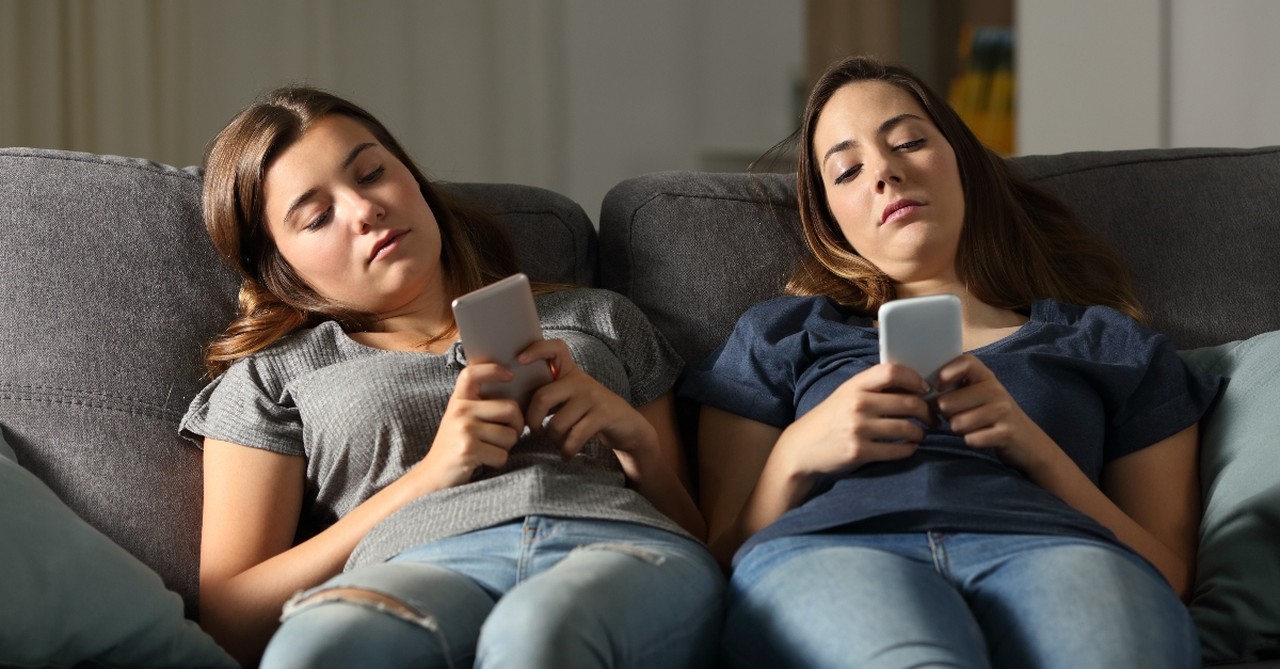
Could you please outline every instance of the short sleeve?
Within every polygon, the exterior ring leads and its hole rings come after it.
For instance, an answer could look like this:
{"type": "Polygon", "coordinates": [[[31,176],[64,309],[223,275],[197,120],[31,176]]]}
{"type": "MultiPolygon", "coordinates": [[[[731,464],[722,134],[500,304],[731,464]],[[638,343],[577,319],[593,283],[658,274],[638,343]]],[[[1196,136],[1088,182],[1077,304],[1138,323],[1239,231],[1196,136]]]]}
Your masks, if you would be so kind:
{"type": "Polygon", "coordinates": [[[604,289],[583,289],[558,291],[539,298],[539,313],[548,336],[563,336],[569,343],[580,365],[599,381],[625,397],[635,406],[641,406],[657,399],[672,388],[684,367],[683,360],[661,333],[635,304],[620,294],[604,289]],[[586,336],[594,345],[574,345],[574,333],[586,336]],[[625,377],[625,383],[615,377],[619,372],[625,377]]]}
{"type": "Polygon", "coordinates": [[[653,401],[672,388],[684,367],[682,359],[666,339],[635,304],[621,296],[610,294],[609,306],[615,330],[620,335],[611,343],[625,367],[631,387],[632,401],[637,406],[653,401]]]}
{"type": "Polygon", "coordinates": [[[1088,348],[1096,386],[1105,404],[1106,416],[1103,461],[1108,461],[1147,447],[1173,435],[1197,422],[1213,402],[1221,385],[1221,378],[1193,371],[1185,364],[1169,338],[1140,324],[1118,310],[1096,306],[1082,310],[1076,325],[1083,334],[1076,344],[1088,348]]]}
{"type": "MultiPolygon", "coordinates": [[[[1136,451],[1172,436],[1200,420],[1215,400],[1222,385],[1221,377],[1196,371],[1187,366],[1170,340],[1160,334],[1145,338],[1147,345],[1146,355],[1138,359],[1134,382],[1125,396],[1117,398],[1118,404],[1109,421],[1104,456],[1107,461],[1136,451]]],[[[1140,333],[1148,333],[1142,327],[1140,333]]]]}
{"type": "Polygon", "coordinates": [[[255,356],[237,362],[209,384],[195,397],[180,425],[181,435],[199,444],[201,436],[289,455],[304,455],[302,425],[298,410],[279,375],[273,372],[269,359],[255,356]]]}
{"type": "Polygon", "coordinates": [[[680,397],[780,428],[788,426],[795,418],[795,402],[799,372],[808,356],[806,322],[819,306],[816,298],[783,297],[766,301],[752,307],[741,317],[727,340],[703,361],[687,371],[680,390],[680,397]]]}

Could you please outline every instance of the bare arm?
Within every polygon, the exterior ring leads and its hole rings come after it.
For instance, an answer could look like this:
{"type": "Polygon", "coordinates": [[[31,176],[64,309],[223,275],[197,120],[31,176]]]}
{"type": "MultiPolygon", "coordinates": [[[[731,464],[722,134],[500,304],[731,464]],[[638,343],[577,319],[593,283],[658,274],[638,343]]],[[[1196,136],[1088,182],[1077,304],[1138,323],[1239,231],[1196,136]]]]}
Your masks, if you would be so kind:
{"type": "MultiPolygon", "coordinates": [[[[755,532],[782,514],[789,507],[785,501],[754,500],[753,507],[773,507],[746,509],[780,433],[780,429],[705,405],[700,411],[698,464],[701,505],[708,525],[708,545],[721,565],[727,567],[737,549],[755,532]]],[[[784,499],[792,496],[784,493],[784,499]]]]}
{"type": "Polygon", "coordinates": [[[390,486],[319,535],[298,546],[292,546],[300,515],[304,482],[304,459],[206,438],[204,448],[204,502],[200,572],[200,613],[202,626],[244,665],[254,664],[277,625],[282,605],[295,591],[316,585],[339,572],[351,551],[374,524],[404,503],[390,486]]]}
{"type": "Polygon", "coordinates": [[[706,535],[706,523],[690,492],[690,473],[677,428],[672,393],[668,392],[655,400],[636,409],[654,429],[657,441],[656,456],[651,462],[644,462],[642,458],[619,454],[633,487],[660,510],[696,537],[703,539],[706,535]]]}
{"type": "Polygon", "coordinates": [[[293,545],[301,513],[305,480],[304,459],[212,439],[204,439],[204,493],[200,576],[200,613],[202,626],[243,664],[254,665],[276,627],[283,603],[297,590],[312,587],[339,573],[355,546],[378,522],[419,496],[465,482],[478,465],[501,467],[523,427],[516,404],[510,401],[485,401],[477,399],[480,382],[508,375],[495,365],[475,365],[462,372],[428,455],[398,480],[379,491],[322,532],[297,546],[293,545]]]}
{"type": "Polygon", "coordinates": [[[738,548],[752,535],[804,501],[818,477],[826,473],[850,471],[866,463],[910,457],[925,432],[911,420],[931,421],[926,403],[916,395],[889,391],[894,388],[924,387],[924,380],[903,366],[878,364],[846,381],[822,403],[784,429],[778,428],[711,407],[702,408],[699,429],[699,466],[702,507],[709,524],[709,546],[722,565],[727,565],[738,548]]]}
{"type": "Polygon", "coordinates": [[[948,384],[963,376],[970,384],[939,397],[939,407],[949,418],[952,430],[964,436],[968,446],[996,449],[1005,460],[1022,471],[1033,481],[1112,531],[1122,541],[1155,565],[1184,601],[1190,593],[1200,513],[1196,459],[1198,428],[1194,426],[1137,452],[1116,459],[1103,469],[1101,487],[1095,485],[1044,431],[1026,416],[986,367],[971,356],[963,356],[943,369],[941,377],[948,384]]]}

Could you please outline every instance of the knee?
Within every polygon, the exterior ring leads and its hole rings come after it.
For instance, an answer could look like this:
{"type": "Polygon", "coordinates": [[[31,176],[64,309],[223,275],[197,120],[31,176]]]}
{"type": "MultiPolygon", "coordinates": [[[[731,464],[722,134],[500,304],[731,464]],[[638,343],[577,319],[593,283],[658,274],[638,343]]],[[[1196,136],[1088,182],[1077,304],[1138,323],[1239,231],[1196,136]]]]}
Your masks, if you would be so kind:
{"type": "Polygon", "coordinates": [[[413,609],[402,602],[375,592],[350,588],[323,591],[289,602],[286,606],[281,625],[269,643],[260,666],[272,669],[300,667],[394,666],[405,658],[438,656],[444,641],[436,620],[413,609]]]}

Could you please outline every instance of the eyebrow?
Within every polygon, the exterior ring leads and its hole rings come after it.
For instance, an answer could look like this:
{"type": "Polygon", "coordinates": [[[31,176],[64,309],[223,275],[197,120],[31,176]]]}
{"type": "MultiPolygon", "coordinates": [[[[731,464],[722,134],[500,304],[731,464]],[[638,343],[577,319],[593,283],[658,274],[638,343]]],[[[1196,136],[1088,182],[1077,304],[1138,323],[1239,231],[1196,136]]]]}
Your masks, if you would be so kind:
{"type": "MultiPolygon", "coordinates": [[[[296,211],[314,197],[318,192],[319,188],[311,188],[295,198],[288,208],[282,220],[287,225],[296,211]]],[[[375,142],[364,142],[354,147],[348,154],[341,164],[340,169],[344,170],[352,165],[362,152],[377,145],[375,142]]]]}
{"type": "MultiPolygon", "coordinates": [[[[894,116],[881,123],[877,130],[877,135],[882,135],[890,131],[895,127],[908,120],[924,120],[917,115],[910,113],[903,113],[894,116]]],[[[825,153],[822,161],[823,165],[833,154],[853,148],[858,145],[856,141],[850,139],[846,139],[832,146],[825,153]]]]}

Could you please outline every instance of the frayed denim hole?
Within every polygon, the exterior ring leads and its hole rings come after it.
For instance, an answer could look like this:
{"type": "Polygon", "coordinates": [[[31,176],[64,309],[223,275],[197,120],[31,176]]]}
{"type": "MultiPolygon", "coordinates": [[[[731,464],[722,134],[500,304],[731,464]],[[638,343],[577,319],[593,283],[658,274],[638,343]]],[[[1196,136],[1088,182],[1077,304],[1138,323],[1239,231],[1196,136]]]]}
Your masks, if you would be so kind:
{"type": "Polygon", "coordinates": [[[303,611],[316,607],[333,604],[344,604],[362,607],[398,619],[426,630],[435,635],[438,640],[443,657],[450,668],[454,667],[452,651],[436,617],[422,614],[392,595],[374,590],[344,586],[335,586],[331,588],[320,588],[298,592],[285,603],[280,620],[282,622],[303,611]],[[354,590],[367,592],[372,595],[382,596],[395,601],[397,605],[392,605],[379,601],[374,601],[342,593],[341,590],[354,590]]]}
{"type": "Polygon", "coordinates": [[[408,605],[400,601],[394,596],[371,590],[367,591],[372,595],[381,596],[396,601],[395,605],[348,595],[337,591],[359,588],[339,587],[337,588],[300,592],[296,594],[284,605],[281,617],[282,622],[300,612],[313,607],[334,603],[342,603],[360,606],[416,624],[434,632],[439,632],[439,624],[433,616],[421,614],[408,605]]]}

